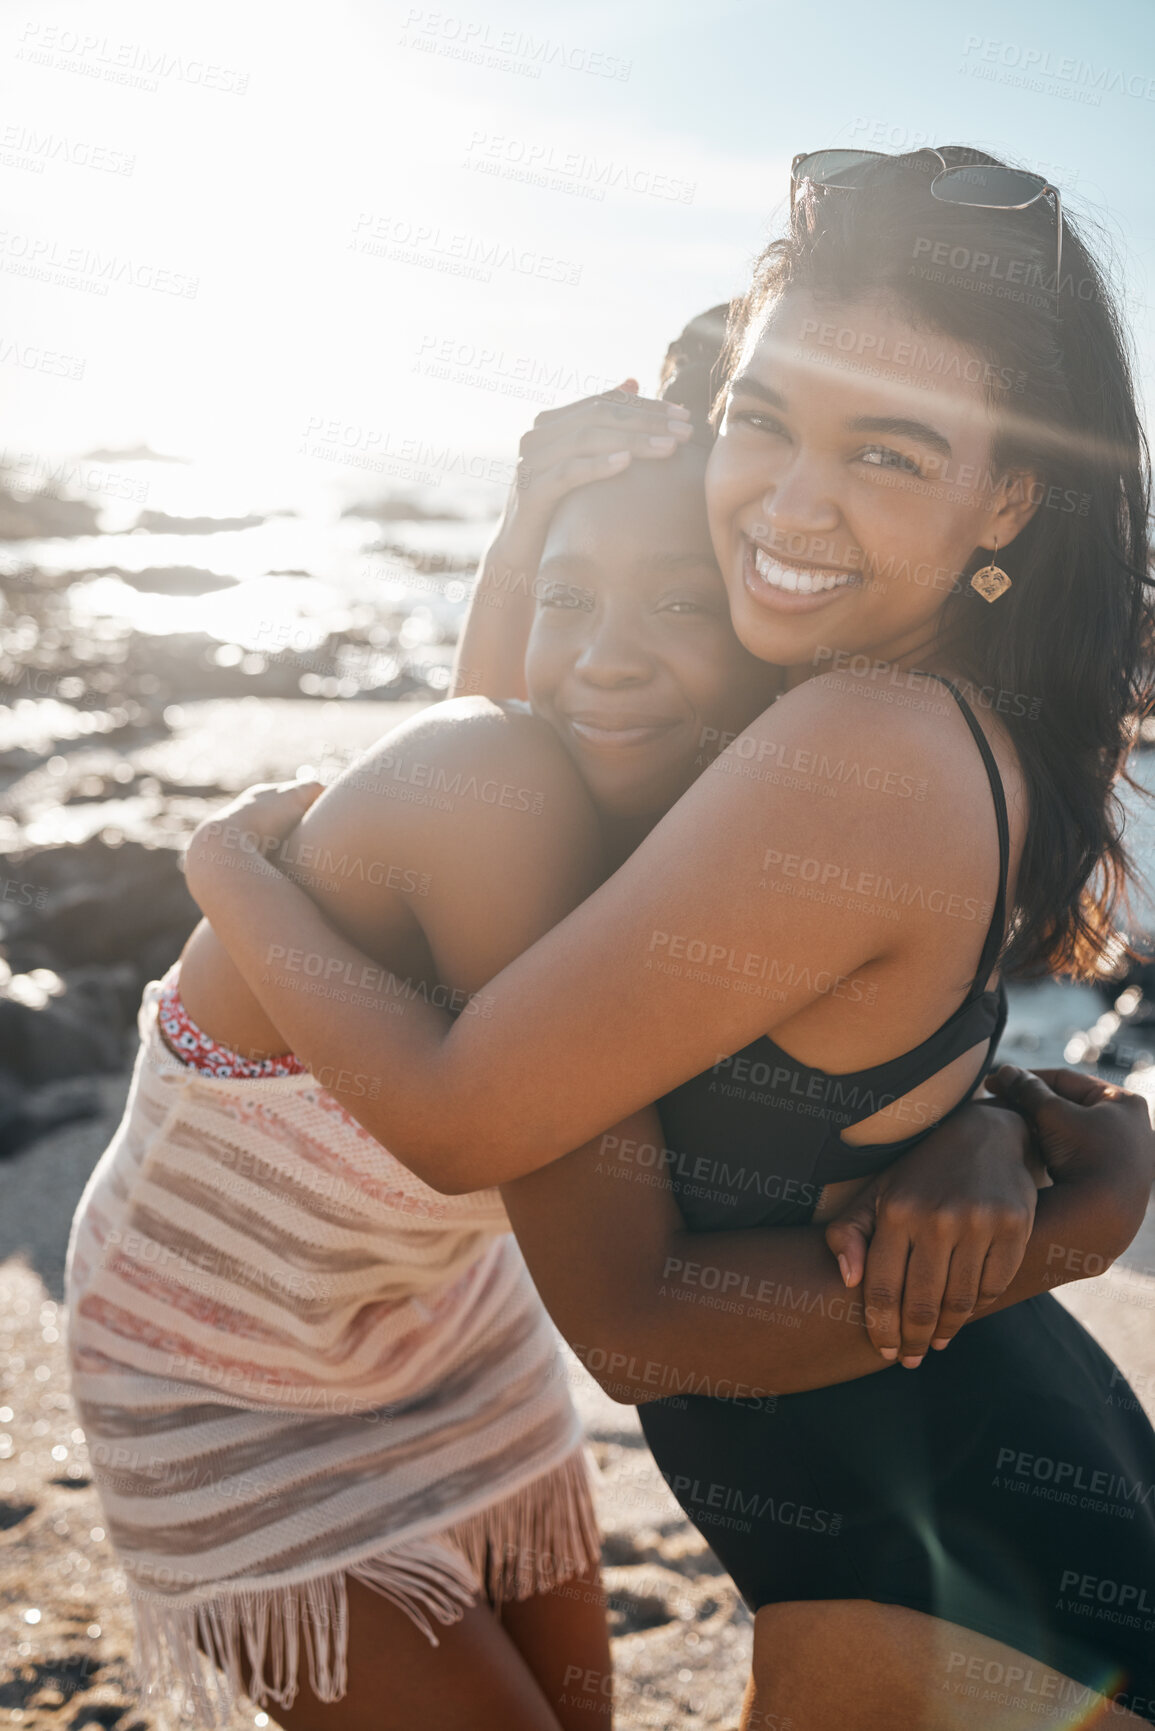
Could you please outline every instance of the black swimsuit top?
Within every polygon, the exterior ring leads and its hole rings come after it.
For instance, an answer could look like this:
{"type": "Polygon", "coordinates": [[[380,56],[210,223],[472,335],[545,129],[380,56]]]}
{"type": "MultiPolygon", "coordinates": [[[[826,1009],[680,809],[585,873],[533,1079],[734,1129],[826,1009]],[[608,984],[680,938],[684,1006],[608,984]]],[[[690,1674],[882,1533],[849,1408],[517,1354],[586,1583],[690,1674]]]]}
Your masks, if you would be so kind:
{"type": "Polygon", "coordinates": [[[991,787],[999,840],[999,887],[976,972],[964,1001],[948,1019],[915,1048],[888,1061],[860,1071],[835,1074],[798,1062],[765,1035],[668,1093],[658,1102],[672,1186],[688,1228],[701,1231],[805,1223],[811,1217],[824,1184],[868,1175],[884,1168],[943,1120],[930,1120],[930,1108],[911,1104],[910,1112],[926,1111],[924,1126],[898,1141],[857,1145],[844,1143],[840,1132],[902,1098],[985,1039],[988,1050],[978,1081],[989,1071],[1006,1021],[1005,988],[985,989],[1004,937],[1009,863],[1009,829],[1004,789],[992,750],[969,705],[953,682],[933,674],[953,695],[979,748],[991,787]]]}

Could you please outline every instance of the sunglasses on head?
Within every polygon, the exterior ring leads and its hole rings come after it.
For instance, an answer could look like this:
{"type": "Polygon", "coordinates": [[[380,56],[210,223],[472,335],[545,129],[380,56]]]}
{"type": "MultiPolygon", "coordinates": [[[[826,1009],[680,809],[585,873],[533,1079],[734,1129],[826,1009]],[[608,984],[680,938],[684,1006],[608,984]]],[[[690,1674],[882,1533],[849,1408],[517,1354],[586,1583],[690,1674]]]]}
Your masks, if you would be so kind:
{"type": "Polygon", "coordinates": [[[793,216],[797,190],[804,180],[817,187],[858,191],[866,182],[866,170],[879,161],[912,160],[924,155],[937,161],[938,169],[929,185],[932,196],[944,203],[985,209],[1022,210],[1049,196],[1054,198],[1057,230],[1056,257],[1056,293],[1060,278],[1062,243],[1062,218],[1060,193],[1039,174],[995,164],[969,163],[951,167],[939,150],[930,147],[894,157],[877,151],[830,149],[796,155],[792,161],[790,210],[793,216]]]}

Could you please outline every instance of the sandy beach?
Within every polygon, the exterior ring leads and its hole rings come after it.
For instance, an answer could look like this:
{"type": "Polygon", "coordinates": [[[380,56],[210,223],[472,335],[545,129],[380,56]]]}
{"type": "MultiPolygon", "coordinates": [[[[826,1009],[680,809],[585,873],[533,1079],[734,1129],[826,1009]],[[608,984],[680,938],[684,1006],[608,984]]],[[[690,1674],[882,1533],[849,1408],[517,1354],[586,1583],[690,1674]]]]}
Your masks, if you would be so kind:
{"type": "MultiPolygon", "coordinates": [[[[0,1348],[6,1363],[0,1382],[0,1520],[6,1530],[0,1569],[0,1639],[9,1657],[0,1692],[13,1724],[35,1731],[108,1727],[120,1731],[152,1731],[155,1719],[135,1702],[131,1666],[131,1615],[88,1471],[84,1440],[69,1398],[64,1351],[61,1279],[71,1209],[118,1113],[124,1082],[109,1080],[103,1117],[56,1132],[0,1167],[0,1348]]],[[[622,1731],[669,1731],[684,1725],[727,1731],[736,1726],[750,1652],[752,1620],[700,1535],[686,1521],[644,1446],[635,1411],[611,1402],[571,1355],[567,1354],[593,1464],[614,1636],[618,1725],[622,1731]]],[[[1155,1207],[1137,1241],[1108,1275],[1065,1288],[1060,1297],[1114,1356],[1153,1419],[1155,1408],[1155,1207]]],[[[249,1708],[237,1714],[232,1731],[273,1722],[249,1708]]]]}

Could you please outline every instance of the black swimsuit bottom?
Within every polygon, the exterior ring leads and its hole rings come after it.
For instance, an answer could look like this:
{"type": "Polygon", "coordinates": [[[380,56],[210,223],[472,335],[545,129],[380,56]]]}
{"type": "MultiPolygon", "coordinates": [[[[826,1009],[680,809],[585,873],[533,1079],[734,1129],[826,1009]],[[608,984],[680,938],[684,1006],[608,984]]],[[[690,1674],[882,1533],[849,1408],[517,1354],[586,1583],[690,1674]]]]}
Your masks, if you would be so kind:
{"type": "MultiPolygon", "coordinates": [[[[992,1723],[1011,1696],[1058,1724],[1079,1724],[1087,1690],[1097,1690],[1155,1725],[1155,1434],[1121,1372],[1062,1304],[1044,1294],[965,1327],[944,1353],[929,1353],[916,1372],[898,1366],[819,1390],[746,1400],[674,1395],[639,1407],[643,1432],[666,1481],[734,1580],[750,1609],[785,1601],[859,1599],[904,1606],[985,1634],[1073,1679],[1070,1698],[1043,1692],[1038,1674],[997,1678],[963,1651],[944,1658],[943,1691],[990,1704],[992,1723]]],[[[918,1141],[930,1127],[891,1143],[850,1146],[840,1132],[899,1099],[985,1039],[987,1072],[1007,1015],[1003,989],[987,990],[1005,928],[1010,834],[1001,777],[985,735],[957,687],[943,679],[971,729],[990,781],[999,835],[1000,883],[976,972],[964,1003],[930,1038],[899,1058],[860,1072],[833,1074],[797,1062],[765,1036],[659,1101],[675,1194],[689,1230],[707,1231],[808,1223],[824,1184],[877,1172],[918,1141]]],[[[804,1308],[808,1295],[784,1289],[780,1309],[804,1308]]],[[[918,889],[895,883],[888,892],[903,899],[918,889]]]]}

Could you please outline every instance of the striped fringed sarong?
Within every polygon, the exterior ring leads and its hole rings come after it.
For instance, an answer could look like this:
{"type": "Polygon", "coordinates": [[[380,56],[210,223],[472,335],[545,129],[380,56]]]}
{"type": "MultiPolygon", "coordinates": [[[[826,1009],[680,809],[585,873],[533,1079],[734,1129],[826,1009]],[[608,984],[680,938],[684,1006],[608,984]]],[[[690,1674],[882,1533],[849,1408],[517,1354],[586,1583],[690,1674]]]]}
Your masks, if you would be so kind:
{"type": "Polygon", "coordinates": [[[493,1604],[547,1590],[596,1564],[599,1545],[577,1419],[553,1327],[530,1280],[496,1190],[445,1197],[425,1186],[354,1122],[310,1075],[226,1080],[184,1067],[158,1037],[154,983],[141,1006],[142,1043],[123,1120],[88,1184],[75,1217],[66,1276],[73,1383],[97,1487],[137,1615],[141,1676],[151,1695],[190,1706],[200,1724],[218,1723],[250,1671],[249,1698],[287,1708],[296,1694],[303,1641],[317,1697],[334,1701],[345,1691],[347,1576],[365,1583],[406,1612],[431,1640],[484,1592],[493,1604]]]}

